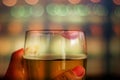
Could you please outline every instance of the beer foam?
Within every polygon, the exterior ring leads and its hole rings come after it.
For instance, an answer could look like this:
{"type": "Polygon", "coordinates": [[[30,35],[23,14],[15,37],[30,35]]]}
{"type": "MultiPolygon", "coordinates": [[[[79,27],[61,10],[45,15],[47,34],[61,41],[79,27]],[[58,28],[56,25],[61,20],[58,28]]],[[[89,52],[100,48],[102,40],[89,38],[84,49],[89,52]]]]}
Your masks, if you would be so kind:
{"type": "Polygon", "coordinates": [[[51,60],[64,59],[77,59],[75,60],[80,59],[86,59],[87,57],[87,55],[85,54],[74,54],[76,55],[73,54],[71,55],[43,55],[39,56],[41,55],[35,56],[30,56],[24,55],[23,58],[26,59],[39,60],[51,60]]]}

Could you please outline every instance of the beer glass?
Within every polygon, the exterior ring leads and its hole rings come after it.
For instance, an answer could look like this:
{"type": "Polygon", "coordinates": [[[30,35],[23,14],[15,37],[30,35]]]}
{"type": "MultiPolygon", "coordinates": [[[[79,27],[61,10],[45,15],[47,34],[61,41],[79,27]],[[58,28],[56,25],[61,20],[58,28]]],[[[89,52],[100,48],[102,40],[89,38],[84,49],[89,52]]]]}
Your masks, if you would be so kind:
{"type": "Polygon", "coordinates": [[[87,58],[86,47],[86,42],[84,32],[80,30],[56,30],[58,31],[52,30],[31,30],[26,32],[25,43],[25,51],[23,56],[24,62],[24,66],[27,80],[83,80],[85,79],[86,69],[86,62],[87,58]]]}

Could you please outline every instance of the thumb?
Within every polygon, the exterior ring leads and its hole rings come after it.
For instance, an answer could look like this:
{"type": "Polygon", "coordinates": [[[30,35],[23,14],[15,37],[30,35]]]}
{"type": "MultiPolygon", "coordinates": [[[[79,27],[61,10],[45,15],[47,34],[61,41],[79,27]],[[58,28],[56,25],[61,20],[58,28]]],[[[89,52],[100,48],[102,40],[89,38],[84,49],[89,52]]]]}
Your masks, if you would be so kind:
{"type": "Polygon", "coordinates": [[[11,59],[9,64],[8,69],[5,75],[5,79],[16,80],[22,80],[23,79],[23,75],[24,71],[22,64],[22,56],[24,52],[23,51],[25,50],[22,49],[20,49],[16,51],[12,54],[11,59]]]}

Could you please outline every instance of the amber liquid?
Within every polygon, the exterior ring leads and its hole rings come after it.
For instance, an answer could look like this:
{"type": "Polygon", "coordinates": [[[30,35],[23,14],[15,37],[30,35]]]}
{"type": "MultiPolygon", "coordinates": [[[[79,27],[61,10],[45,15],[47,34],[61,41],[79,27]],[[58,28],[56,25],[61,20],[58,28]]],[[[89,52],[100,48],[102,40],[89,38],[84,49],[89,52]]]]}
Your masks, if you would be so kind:
{"type": "MultiPolygon", "coordinates": [[[[80,65],[84,67],[86,70],[86,57],[76,56],[67,56],[66,59],[60,59],[56,57],[55,59],[53,58],[47,57],[49,58],[44,59],[40,57],[39,58],[37,57],[38,58],[33,57],[35,58],[31,58],[27,57],[26,59],[24,56],[24,66],[26,74],[26,79],[29,80],[51,80],[55,78],[53,77],[55,77],[63,72],[65,72],[67,70],[72,69],[77,66],[80,65]]],[[[83,79],[78,79],[80,80],[84,80],[85,77],[81,78],[83,79]]],[[[76,80],[78,80],[77,78],[76,80]]]]}

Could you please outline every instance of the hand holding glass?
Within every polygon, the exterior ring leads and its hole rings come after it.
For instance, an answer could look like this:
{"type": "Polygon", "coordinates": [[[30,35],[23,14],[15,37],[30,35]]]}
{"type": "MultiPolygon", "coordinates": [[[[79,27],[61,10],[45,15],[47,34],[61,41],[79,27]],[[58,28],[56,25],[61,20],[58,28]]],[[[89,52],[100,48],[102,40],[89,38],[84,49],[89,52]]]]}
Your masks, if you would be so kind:
{"type": "Polygon", "coordinates": [[[31,80],[68,80],[82,80],[85,78],[87,53],[86,52],[86,44],[84,32],[80,31],[81,30],[71,31],[67,31],[62,30],[58,31],[28,31],[26,32],[25,45],[25,52],[23,56],[24,62],[24,66],[26,74],[26,79],[31,80]]]}

